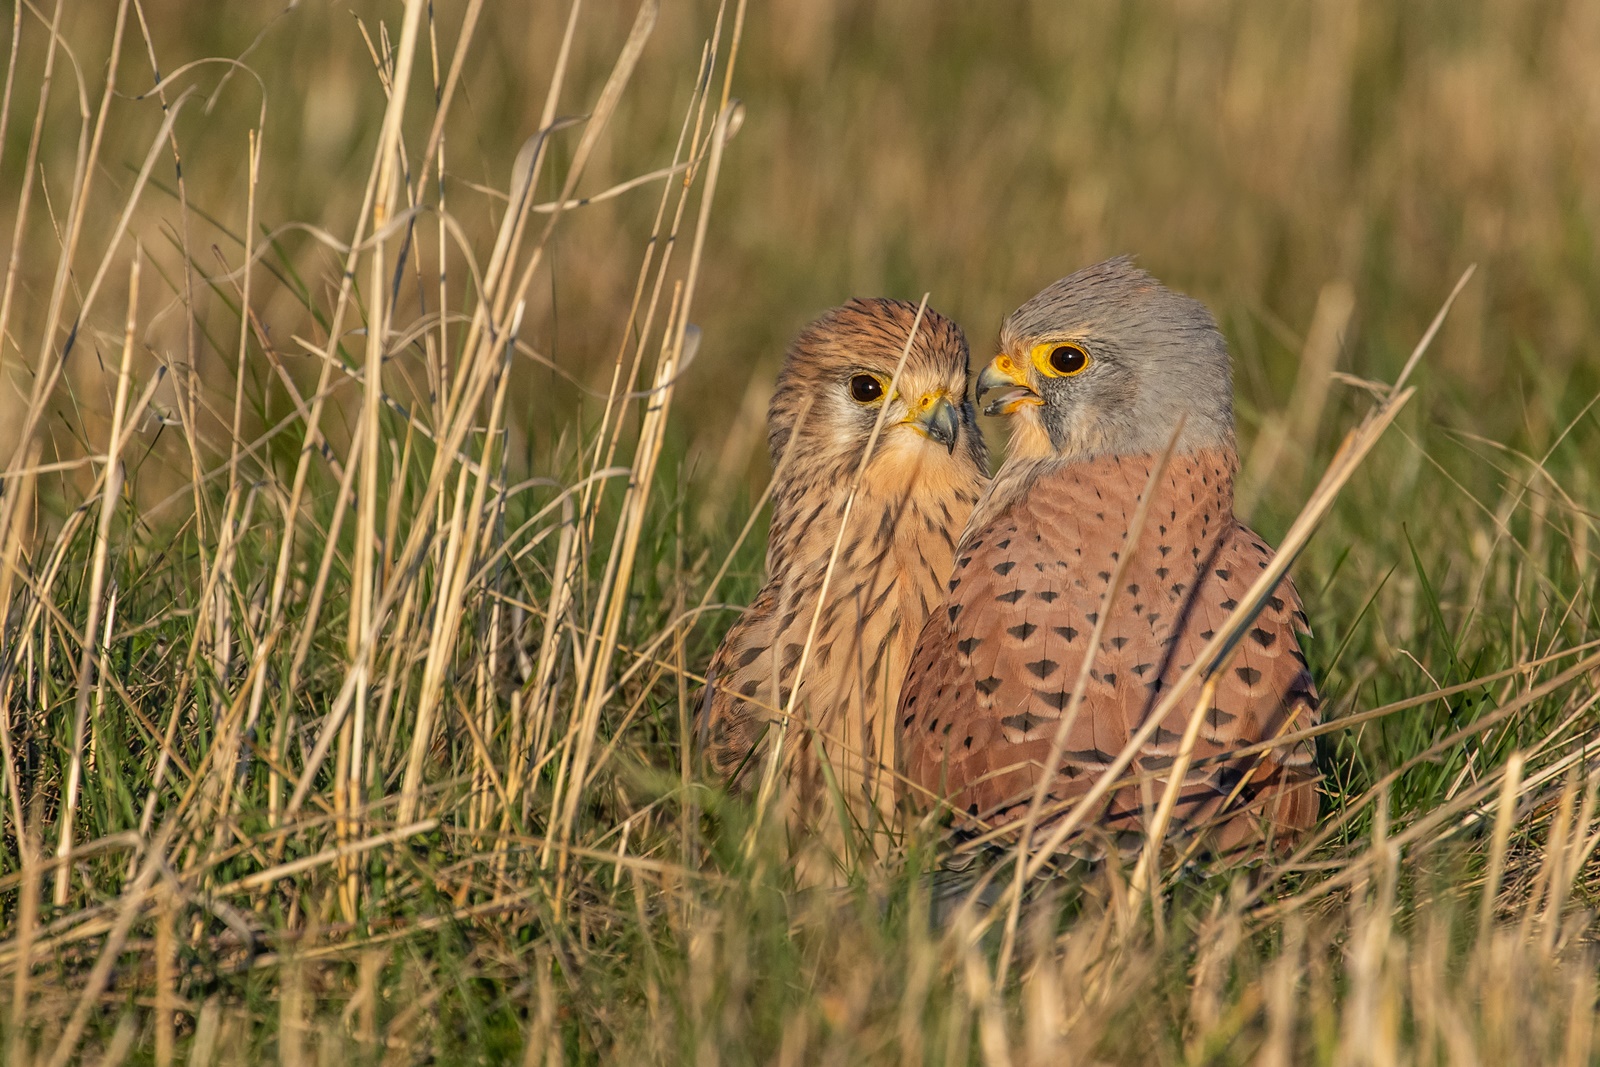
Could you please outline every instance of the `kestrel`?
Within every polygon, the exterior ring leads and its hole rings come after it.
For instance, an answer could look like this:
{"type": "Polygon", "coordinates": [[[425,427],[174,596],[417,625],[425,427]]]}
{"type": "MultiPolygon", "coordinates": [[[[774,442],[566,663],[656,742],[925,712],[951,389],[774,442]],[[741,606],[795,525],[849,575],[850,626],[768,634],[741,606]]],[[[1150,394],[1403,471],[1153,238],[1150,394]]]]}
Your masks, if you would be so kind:
{"type": "Polygon", "coordinates": [[[833,826],[838,818],[824,801],[835,786],[858,825],[890,817],[897,801],[895,734],[891,717],[917,634],[942,597],[958,537],[987,481],[986,451],[968,395],[968,347],[959,326],[930,310],[925,311],[897,381],[892,381],[916,317],[916,305],[889,299],[857,299],[824,314],[801,332],[787,352],[768,414],[769,447],[775,473],[765,587],[727,634],[711,663],[699,723],[701,742],[715,771],[738,787],[757,781],[803,660],[799,694],[782,748],[791,822],[809,823],[826,811],[833,826]],[[861,465],[882,412],[881,431],[863,472],[861,465]],[[845,522],[846,503],[860,473],[859,487],[845,522]],[[821,594],[837,543],[837,560],[821,594]]]}
{"type": "MultiPolygon", "coordinates": [[[[1042,774],[1050,775],[1040,827],[1086,794],[1228,617],[1272,556],[1271,548],[1232,514],[1236,457],[1229,350],[1209,311],[1121,258],[1082,269],[1045,289],[1003,322],[999,355],[981,372],[976,391],[1001,390],[985,411],[1012,417],[1010,451],[964,532],[944,605],[929,619],[912,660],[897,717],[908,780],[949,802],[966,828],[1006,826],[1024,818],[1042,774]],[[1129,552],[1058,766],[1044,768],[1124,551],[1129,552]],[[1125,542],[1141,496],[1170,443],[1174,450],[1156,485],[1140,536],[1130,549],[1125,542]]],[[[1292,839],[1315,821],[1318,803],[1312,749],[1306,741],[1236,757],[1229,753],[1315,724],[1319,700],[1297,636],[1307,622],[1289,578],[1283,578],[1219,674],[1168,826],[1169,842],[1196,840],[1216,854],[1292,839]]],[[[1164,716],[1124,777],[1137,780],[1106,794],[1091,820],[1120,849],[1138,847],[1201,693],[1198,683],[1164,716]]],[[[1097,835],[1074,841],[1071,852],[1093,855],[1108,843],[1097,835]]]]}

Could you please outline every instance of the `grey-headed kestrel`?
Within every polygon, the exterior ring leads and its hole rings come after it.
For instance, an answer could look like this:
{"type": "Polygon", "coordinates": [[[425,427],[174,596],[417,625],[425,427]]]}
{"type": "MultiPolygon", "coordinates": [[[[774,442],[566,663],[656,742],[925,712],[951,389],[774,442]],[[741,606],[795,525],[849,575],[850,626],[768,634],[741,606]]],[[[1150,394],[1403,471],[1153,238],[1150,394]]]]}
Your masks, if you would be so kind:
{"type": "Polygon", "coordinates": [[[790,344],[769,409],[768,438],[775,474],[765,587],[728,632],[712,660],[697,728],[712,769],[739,789],[759,780],[804,654],[798,699],[783,742],[782,763],[791,826],[826,814],[830,825],[839,825],[834,808],[825,802],[834,787],[859,826],[890,817],[898,799],[896,737],[891,718],[915,641],[930,612],[941,602],[957,539],[988,480],[986,450],[968,394],[968,346],[958,325],[926,309],[897,381],[892,381],[916,317],[916,305],[890,299],[857,299],[821,315],[790,344]],[[861,464],[884,406],[881,432],[864,471],[861,464]],[[846,501],[860,472],[860,482],[842,537],[846,501]],[[839,553],[823,599],[820,594],[837,542],[839,553]],[[815,616],[819,621],[809,654],[804,653],[815,616]]]}
{"type": "MultiPolygon", "coordinates": [[[[952,805],[959,829],[1004,826],[1024,819],[1042,775],[1050,775],[1038,833],[1092,787],[1231,613],[1273,555],[1267,543],[1233,517],[1233,484],[1237,467],[1229,352],[1209,310],[1120,258],[1087,267],[1049,286],[1004,320],[999,354],[978,377],[977,394],[1000,390],[985,411],[1012,418],[1010,450],[964,533],[943,606],[928,620],[909,670],[897,716],[908,780],[952,805]],[[1142,493],[1170,443],[1174,445],[1111,605],[1058,766],[1044,768],[1075,687],[1142,493]]],[[[1223,854],[1293,839],[1315,822],[1318,806],[1312,747],[1306,741],[1235,757],[1229,753],[1315,724],[1319,699],[1297,636],[1307,623],[1295,590],[1285,576],[1253,621],[1216,682],[1168,828],[1168,841],[1223,854]]],[[[1124,776],[1130,783],[1109,792],[1084,824],[1105,832],[1079,836],[1067,850],[1080,856],[1138,847],[1202,690],[1197,683],[1166,714],[1124,776]]]]}

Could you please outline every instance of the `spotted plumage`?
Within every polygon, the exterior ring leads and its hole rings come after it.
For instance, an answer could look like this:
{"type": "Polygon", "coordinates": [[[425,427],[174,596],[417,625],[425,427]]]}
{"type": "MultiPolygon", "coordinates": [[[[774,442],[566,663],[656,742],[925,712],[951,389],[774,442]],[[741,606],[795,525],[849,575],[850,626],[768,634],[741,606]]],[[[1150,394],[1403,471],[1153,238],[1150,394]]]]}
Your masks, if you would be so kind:
{"type": "Polygon", "coordinates": [[[768,583],[727,634],[712,661],[699,724],[700,740],[713,770],[740,788],[758,779],[803,658],[800,692],[784,743],[783,771],[792,822],[814,823],[833,784],[858,823],[889,817],[896,803],[897,738],[890,719],[914,642],[926,618],[942,598],[957,539],[987,480],[986,454],[967,392],[968,349],[958,326],[927,310],[897,383],[890,384],[915,318],[917,307],[897,300],[854,300],[811,323],[790,346],[769,411],[769,445],[776,477],[767,556],[768,583]],[[861,463],[883,404],[889,405],[877,443],[863,472],[861,463]],[[837,542],[838,558],[823,598],[824,579],[837,542]],[[844,509],[861,472],[847,524],[844,509]],[[814,617],[817,634],[805,652],[814,617]]]}
{"type": "MultiPolygon", "coordinates": [[[[1013,449],[976,510],[958,551],[945,605],[928,620],[911,665],[897,716],[908,779],[949,803],[970,828],[1004,826],[1024,818],[1042,774],[1048,774],[1044,827],[1094,784],[1219,629],[1272,558],[1270,547],[1233,517],[1235,454],[1227,348],[1204,306],[1170,291],[1125,260],[1113,260],[1059,281],[1007,319],[999,356],[980,377],[980,388],[1005,388],[992,407],[1013,416],[1013,449]],[[1058,765],[1044,769],[1114,580],[1119,581],[1058,765]],[[1128,532],[1153,470],[1176,432],[1176,449],[1154,486],[1143,532],[1124,563],[1128,532]]],[[[1306,620],[1292,585],[1285,577],[1248,628],[1230,662],[1218,673],[1168,831],[1177,838],[1202,837],[1217,852],[1293,837],[1313,822],[1317,809],[1312,751],[1304,742],[1236,758],[1231,752],[1314,724],[1319,700],[1297,637],[1306,620]]],[[[1198,687],[1165,714],[1129,770],[1146,781],[1111,791],[1088,823],[1104,833],[1073,842],[1074,851],[1096,851],[1107,839],[1133,847],[1162,792],[1199,693],[1198,687]]]]}

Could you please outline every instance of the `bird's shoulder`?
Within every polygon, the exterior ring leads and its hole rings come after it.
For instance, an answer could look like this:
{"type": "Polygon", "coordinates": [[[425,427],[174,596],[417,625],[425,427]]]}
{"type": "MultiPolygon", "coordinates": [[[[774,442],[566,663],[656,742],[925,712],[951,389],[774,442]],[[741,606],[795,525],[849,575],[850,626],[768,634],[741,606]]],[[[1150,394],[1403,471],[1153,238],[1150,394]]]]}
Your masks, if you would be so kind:
{"type": "MultiPolygon", "coordinates": [[[[1029,776],[1018,768],[1029,759],[1041,759],[1050,743],[1081,668],[1116,550],[1094,537],[1095,515],[1133,509],[1137,490],[1124,494],[1115,479],[1101,482],[1057,470],[1029,471],[1030,491],[1015,493],[984,522],[970,526],[957,555],[945,602],[926,623],[909,671],[897,720],[913,781],[926,786],[942,782],[945,792],[986,812],[1006,805],[1029,776]]],[[[1067,740],[1069,750],[1094,748],[1095,722],[1086,714],[1067,740]]],[[[1107,671],[1102,682],[1098,673],[1086,698],[1103,701],[1115,684],[1114,672],[1107,671]]]]}
{"type": "MultiPolygon", "coordinates": [[[[1194,753],[1198,759],[1218,758],[1235,749],[1268,741],[1316,724],[1320,702],[1298,635],[1307,630],[1305,613],[1291,579],[1286,574],[1266,595],[1226,659],[1214,672],[1210,703],[1199,726],[1194,753]]],[[[1232,523],[1205,558],[1182,608],[1181,623],[1168,636],[1170,650],[1160,674],[1162,686],[1173,686],[1194,663],[1241,604],[1246,604],[1252,588],[1272,562],[1273,552],[1266,542],[1243,524],[1232,523]]],[[[1198,687],[1168,710],[1147,751],[1159,756],[1174,756],[1195,709],[1198,687]]],[[[1312,748],[1303,742],[1266,755],[1265,762],[1310,767],[1312,748]]],[[[1136,727],[1154,708],[1153,704],[1139,710],[1131,724],[1136,727]]]]}
{"type": "MultiPolygon", "coordinates": [[[[1316,723],[1320,700],[1299,636],[1311,633],[1307,615],[1291,576],[1286,573],[1279,579],[1245,629],[1231,660],[1217,678],[1217,707],[1224,707],[1224,701],[1234,703],[1240,715],[1236,730],[1244,744],[1260,741],[1316,723]]],[[[1222,626],[1271,564],[1275,553],[1265,540],[1243,523],[1236,523],[1221,542],[1204,578],[1211,595],[1202,596],[1191,642],[1209,638],[1209,631],[1222,626]]]]}
{"type": "Polygon", "coordinates": [[[700,700],[696,733],[701,748],[715,769],[725,776],[735,773],[759,742],[771,714],[771,677],[774,667],[770,653],[777,636],[777,609],[780,597],[780,584],[770,580],[725,634],[707,669],[706,684],[700,700]]]}

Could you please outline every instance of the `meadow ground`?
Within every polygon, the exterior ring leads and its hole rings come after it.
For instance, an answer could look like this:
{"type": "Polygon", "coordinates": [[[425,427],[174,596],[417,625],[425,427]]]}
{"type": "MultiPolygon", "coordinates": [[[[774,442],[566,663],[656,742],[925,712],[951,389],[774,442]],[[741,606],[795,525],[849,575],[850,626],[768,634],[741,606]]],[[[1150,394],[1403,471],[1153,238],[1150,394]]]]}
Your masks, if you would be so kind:
{"type": "Polygon", "coordinates": [[[1600,7],[1586,0],[985,2],[380,3],[10,2],[0,130],[0,462],[0,743],[0,1054],[7,1063],[403,1062],[1581,1064],[1596,1060],[1600,615],[1594,598],[1600,431],[1600,7]],[[684,741],[699,669],[762,575],[765,401],[785,340],[812,314],[851,295],[921,296],[965,325],[981,360],[1005,311],[1073,268],[1120,251],[1215,308],[1235,352],[1245,517],[1279,544],[1308,506],[1330,505],[1293,569],[1316,633],[1307,650],[1326,697],[1324,830],[1292,857],[1245,874],[1201,867],[1151,872],[1159,891],[1118,871],[1072,872],[1041,891],[1008,952],[1004,913],[928,922],[936,827],[862,847],[840,892],[796,890],[773,825],[700,778],[684,741]],[[1389,389],[1468,266],[1476,267],[1399,394],[1389,389]],[[1392,420],[1353,468],[1335,450],[1375,413],[1392,420]]]}

